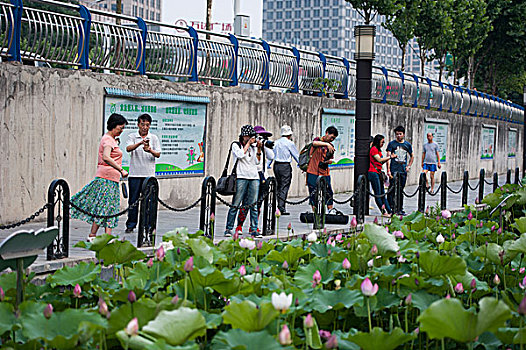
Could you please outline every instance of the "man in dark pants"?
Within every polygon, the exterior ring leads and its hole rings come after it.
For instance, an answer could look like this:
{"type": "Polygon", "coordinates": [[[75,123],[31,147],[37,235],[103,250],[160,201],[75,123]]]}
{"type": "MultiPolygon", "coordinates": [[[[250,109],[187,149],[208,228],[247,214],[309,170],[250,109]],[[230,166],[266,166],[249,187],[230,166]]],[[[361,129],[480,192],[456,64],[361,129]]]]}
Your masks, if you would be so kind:
{"type": "Polygon", "coordinates": [[[274,143],[274,173],[277,183],[277,196],[278,208],[283,216],[291,214],[286,211],[286,201],[292,178],[292,170],[291,163],[293,158],[298,164],[299,160],[299,153],[295,145],[292,140],[292,131],[290,126],[284,125],[281,129],[281,138],[274,143]]]}
{"type": "MultiPolygon", "coordinates": [[[[146,178],[151,176],[155,176],[155,159],[160,157],[161,153],[161,148],[159,140],[156,135],[149,133],[150,126],[152,122],[151,116],[147,114],[141,114],[138,119],[138,131],[129,135],[126,144],[126,151],[130,153],[130,163],[128,183],[129,183],[129,198],[128,200],[130,205],[136,202],[139,198],[143,183],[146,178]]],[[[128,211],[128,219],[126,223],[126,233],[132,233],[137,224],[138,220],[138,205],[128,211]]]]}
{"type": "MultiPolygon", "coordinates": [[[[407,182],[407,174],[414,160],[413,152],[411,144],[405,140],[405,128],[402,126],[397,126],[394,130],[396,139],[390,142],[389,143],[386,149],[388,158],[392,154],[396,154],[396,157],[387,162],[387,174],[390,179],[393,179],[396,173],[400,173],[400,187],[402,192],[407,182]]],[[[394,191],[390,191],[394,183],[393,181],[390,181],[390,185],[387,197],[390,206],[394,209],[394,191]]],[[[400,206],[398,214],[405,215],[403,208],[403,194],[400,199],[400,206]]]]}

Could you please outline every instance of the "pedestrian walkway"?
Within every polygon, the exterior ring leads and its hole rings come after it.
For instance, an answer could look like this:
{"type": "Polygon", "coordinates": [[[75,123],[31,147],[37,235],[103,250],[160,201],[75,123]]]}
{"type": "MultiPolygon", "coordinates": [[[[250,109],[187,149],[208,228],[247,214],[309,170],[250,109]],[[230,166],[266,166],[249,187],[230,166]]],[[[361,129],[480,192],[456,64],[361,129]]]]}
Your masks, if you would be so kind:
{"type": "MultiPolygon", "coordinates": [[[[157,218],[156,242],[160,242],[163,234],[182,227],[186,227],[190,233],[196,232],[199,228],[200,207],[199,206],[184,212],[176,212],[160,209],[157,218]]],[[[290,223],[292,227],[291,234],[309,234],[312,230],[312,224],[305,224],[300,222],[299,217],[302,212],[312,211],[306,202],[300,205],[288,205],[287,210],[291,215],[279,217],[279,235],[282,239],[287,237],[287,227],[290,223]]],[[[84,249],[73,247],[76,243],[87,238],[91,225],[79,220],[70,219],[70,257],[69,261],[75,261],[81,259],[93,258],[95,254],[84,249]]],[[[226,223],[228,208],[218,202],[216,208],[215,218],[216,216],[214,240],[217,241],[225,239],[223,234],[226,223]]],[[[37,230],[46,226],[46,221],[36,221],[13,229],[0,231],[0,241],[12,233],[22,229],[27,230],[37,230]]],[[[135,245],[137,241],[137,230],[130,234],[124,234],[125,228],[126,215],[120,217],[118,228],[114,229],[113,234],[129,240],[135,245]]],[[[447,207],[451,209],[461,208],[461,193],[455,194],[448,191],[447,202],[447,207]]],[[[404,198],[404,209],[408,214],[417,210],[417,195],[411,198],[404,198]]],[[[366,222],[371,222],[380,215],[373,198],[370,198],[370,216],[366,217],[366,222]]],[[[440,191],[434,198],[426,194],[426,206],[434,206],[440,203],[440,191]]],[[[346,215],[352,215],[352,209],[348,203],[344,205],[334,205],[337,209],[346,215]]],[[[36,265],[56,265],[56,263],[47,261],[44,251],[37,260],[36,265]]],[[[473,204],[478,195],[478,191],[469,191],[468,204],[473,204]]],[[[351,193],[335,194],[335,200],[344,201],[350,197],[351,193]]],[[[327,231],[331,231],[348,228],[348,226],[334,225],[326,225],[327,231]]],[[[406,186],[405,193],[412,195],[417,189],[417,185],[406,186]]],[[[461,181],[447,184],[451,189],[456,190],[461,188],[461,181]]],[[[485,185],[485,195],[492,193],[492,186],[485,185]]],[[[248,233],[249,219],[244,224],[243,232],[248,233]]],[[[474,179],[469,181],[472,187],[477,185],[479,179],[474,179]]],[[[290,201],[296,201],[303,198],[289,198],[290,201]]],[[[276,238],[272,236],[265,236],[264,239],[276,238]]],[[[378,218],[380,222],[387,219],[378,218]]],[[[104,231],[101,227],[99,234],[104,231]]]]}

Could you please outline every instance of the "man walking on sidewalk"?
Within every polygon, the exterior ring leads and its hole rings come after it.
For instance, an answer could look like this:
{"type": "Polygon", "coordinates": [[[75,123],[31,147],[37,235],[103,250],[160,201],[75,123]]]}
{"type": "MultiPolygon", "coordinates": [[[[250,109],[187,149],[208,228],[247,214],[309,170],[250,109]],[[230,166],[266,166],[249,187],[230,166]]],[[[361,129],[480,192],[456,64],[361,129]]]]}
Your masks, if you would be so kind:
{"type": "MultiPolygon", "coordinates": [[[[394,130],[396,139],[390,142],[386,148],[388,158],[394,153],[397,157],[387,162],[387,174],[390,179],[393,179],[396,173],[400,173],[400,188],[402,192],[406,184],[407,178],[407,174],[414,160],[413,152],[411,144],[405,140],[405,128],[402,126],[397,126],[394,130]]],[[[393,187],[394,181],[390,181],[390,184],[387,197],[390,206],[394,209],[394,191],[390,190],[393,187]]],[[[403,194],[400,199],[400,206],[398,214],[404,215],[403,206],[403,194]]]]}
{"type": "Polygon", "coordinates": [[[284,125],[281,129],[281,138],[276,141],[274,147],[274,173],[277,183],[277,196],[278,208],[282,215],[289,215],[290,213],[286,211],[286,201],[292,178],[292,170],[291,163],[293,158],[299,164],[299,152],[291,138],[293,133],[290,126],[284,125]]]}
{"type": "Polygon", "coordinates": [[[427,180],[427,173],[430,172],[431,192],[435,191],[434,190],[435,182],[435,173],[437,170],[437,165],[440,170],[441,167],[439,151],[439,147],[433,140],[433,134],[428,132],[427,137],[428,143],[424,144],[423,148],[422,163],[423,172],[426,174],[426,187],[428,183],[427,180]]]}
{"type": "MultiPolygon", "coordinates": [[[[129,205],[135,203],[139,198],[144,180],[148,177],[155,176],[155,159],[160,157],[161,153],[161,148],[159,140],[157,136],[148,132],[152,122],[151,116],[147,114],[143,114],[138,117],[138,131],[129,135],[126,144],[126,151],[130,153],[130,163],[128,183],[129,183],[129,205]]],[[[128,218],[126,224],[126,233],[132,233],[137,224],[138,220],[138,205],[128,211],[128,218]]]]}

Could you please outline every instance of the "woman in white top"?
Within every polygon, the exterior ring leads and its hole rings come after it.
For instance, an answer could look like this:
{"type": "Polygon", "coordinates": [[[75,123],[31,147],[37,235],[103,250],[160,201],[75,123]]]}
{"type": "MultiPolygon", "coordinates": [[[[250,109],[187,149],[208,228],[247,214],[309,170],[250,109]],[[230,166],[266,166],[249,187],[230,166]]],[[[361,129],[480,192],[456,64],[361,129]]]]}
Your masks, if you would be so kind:
{"type": "MultiPolygon", "coordinates": [[[[255,130],[251,125],[246,125],[241,128],[241,132],[239,138],[239,142],[232,145],[232,152],[234,155],[234,162],[236,169],[237,176],[236,185],[236,193],[232,205],[235,207],[242,205],[250,205],[250,229],[249,233],[254,237],[258,235],[257,231],[258,223],[258,214],[256,201],[258,197],[260,179],[258,171],[258,166],[262,160],[262,152],[263,144],[257,141],[255,130]]],[[[225,237],[231,237],[232,231],[238,209],[234,208],[230,208],[228,213],[225,233],[225,237]]]]}

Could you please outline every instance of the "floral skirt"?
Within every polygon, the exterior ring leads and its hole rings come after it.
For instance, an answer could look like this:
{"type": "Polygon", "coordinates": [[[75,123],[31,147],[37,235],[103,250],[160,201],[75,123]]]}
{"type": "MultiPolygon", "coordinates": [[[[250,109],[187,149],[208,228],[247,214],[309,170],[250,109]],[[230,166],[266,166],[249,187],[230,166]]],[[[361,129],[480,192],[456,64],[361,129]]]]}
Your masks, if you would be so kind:
{"type": "MultiPolygon", "coordinates": [[[[80,191],[71,197],[70,201],[77,206],[89,213],[106,216],[115,214],[119,212],[120,201],[119,186],[118,182],[97,177],[89,183],[80,191]]],[[[72,206],[70,209],[71,218],[78,219],[91,223],[95,223],[103,227],[113,228],[117,227],[118,221],[118,217],[108,218],[95,218],[79,211],[72,206]]]]}

